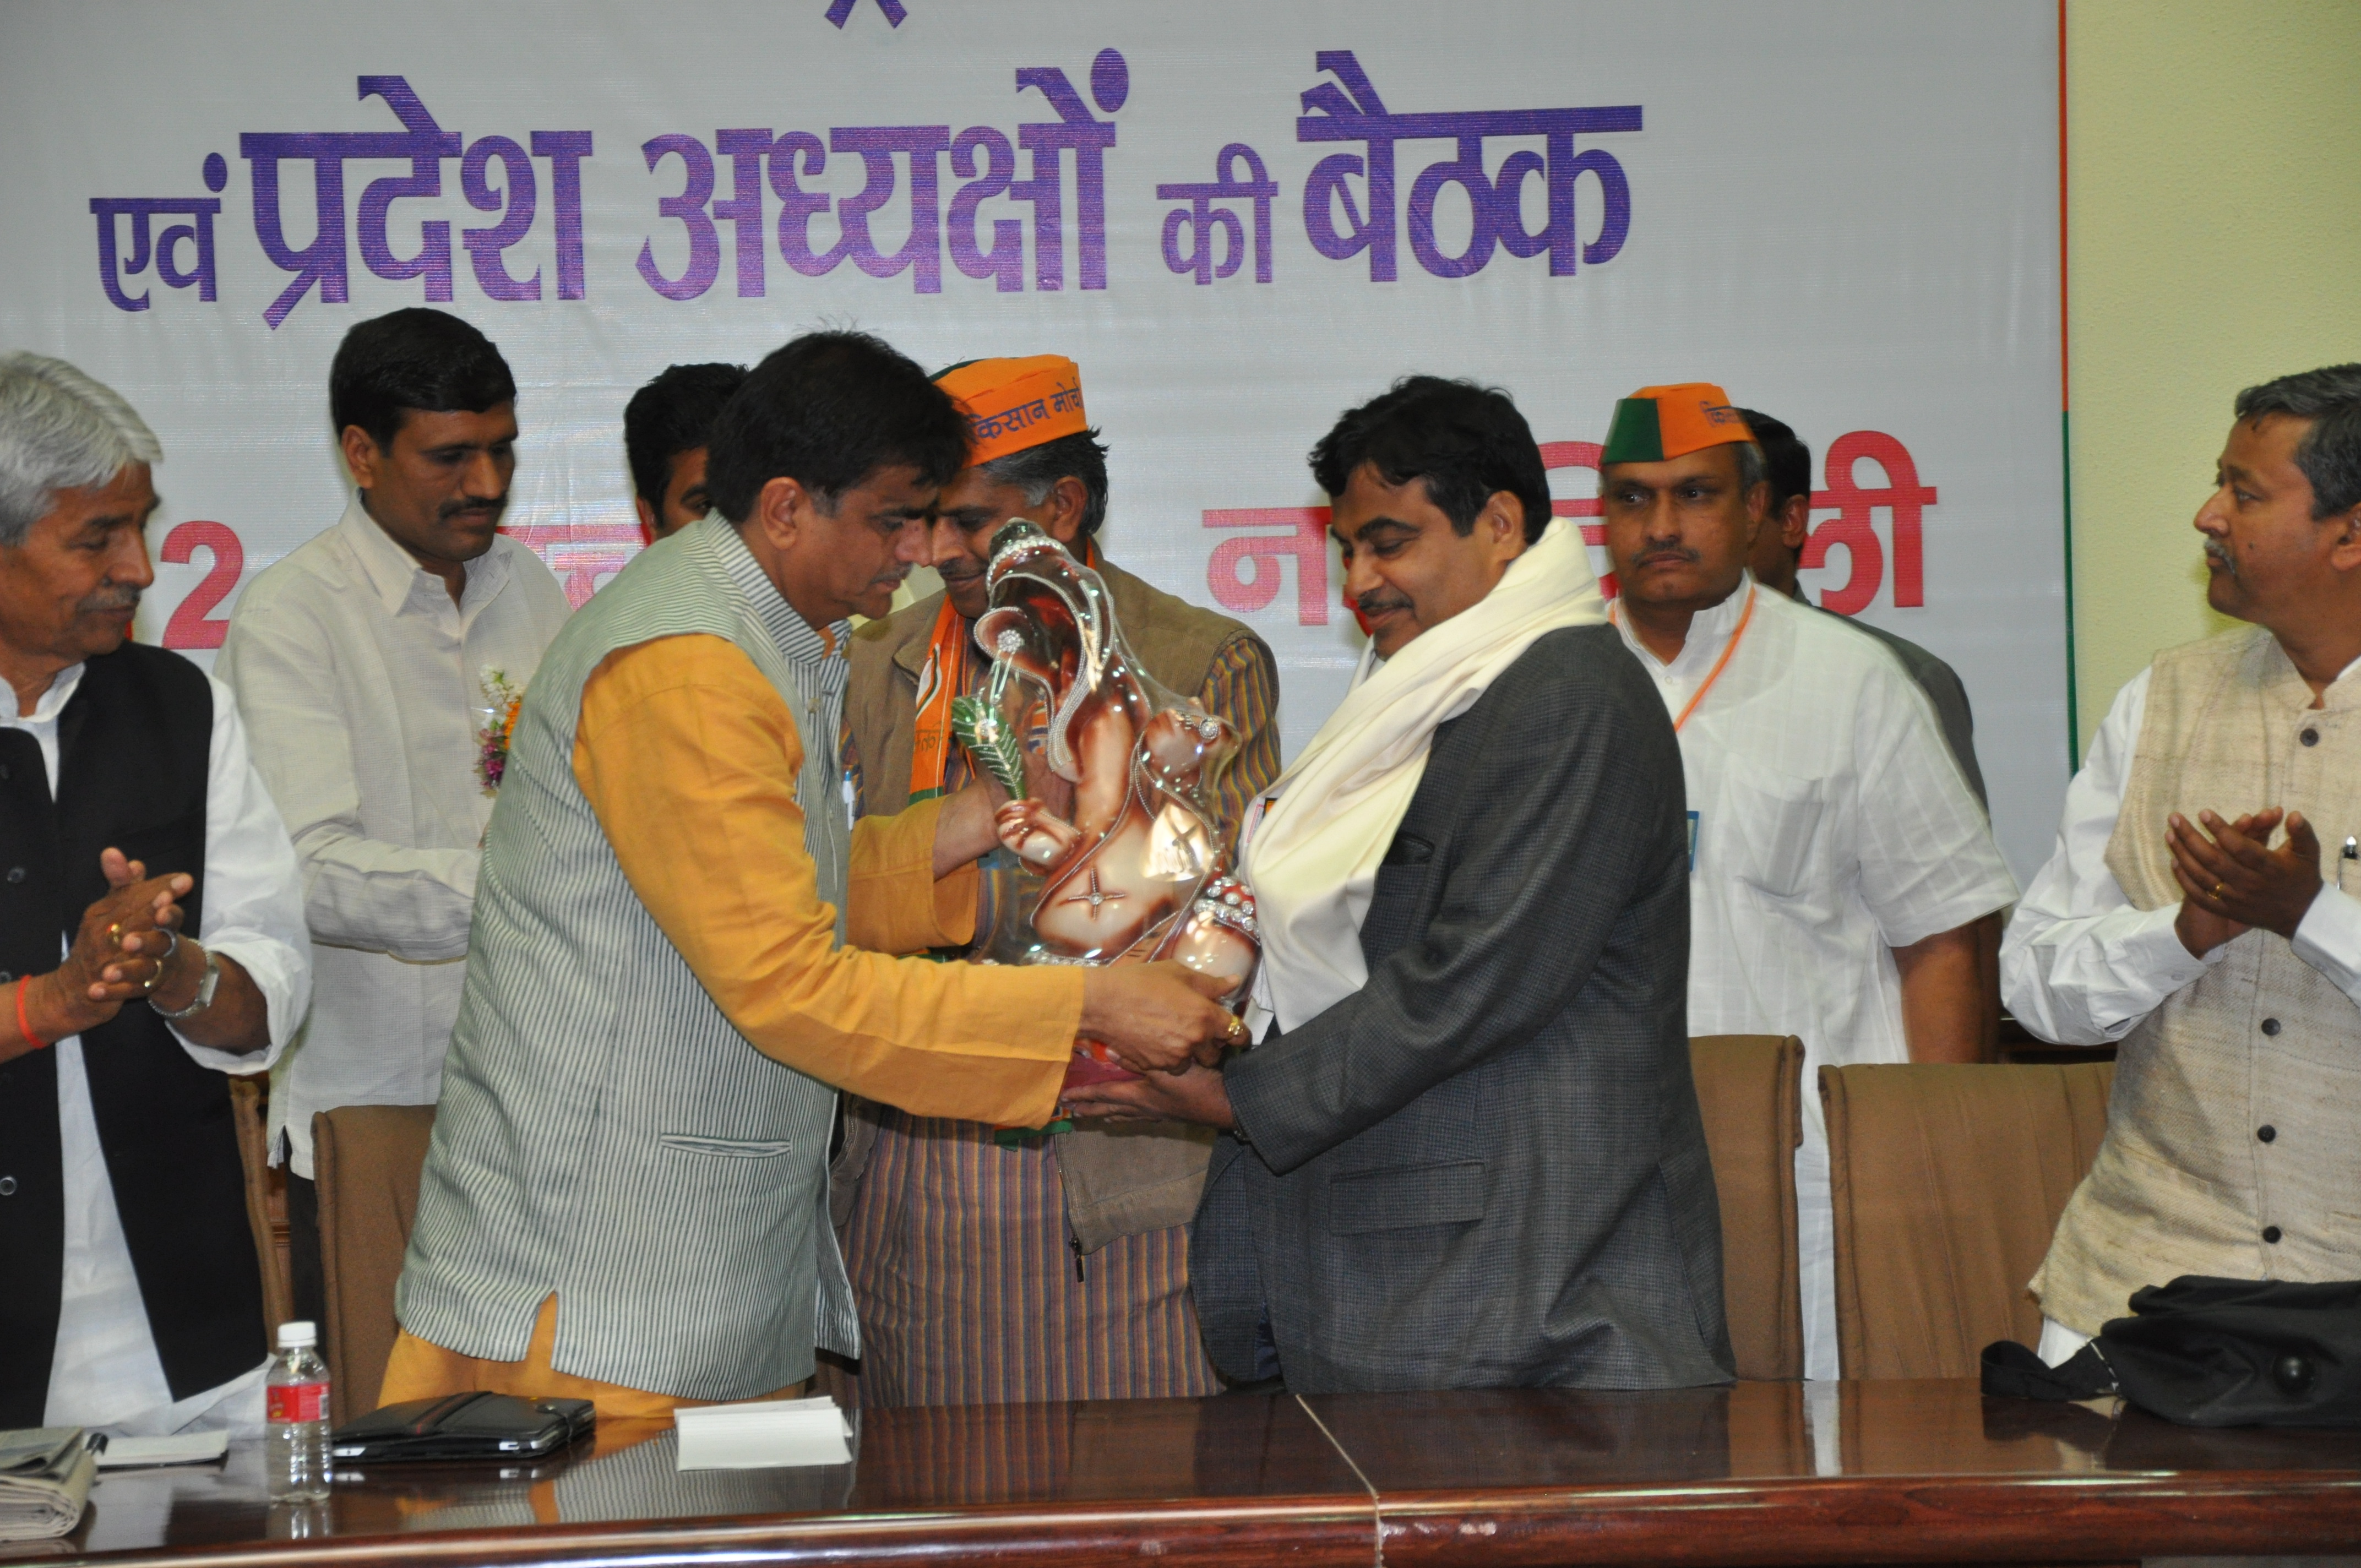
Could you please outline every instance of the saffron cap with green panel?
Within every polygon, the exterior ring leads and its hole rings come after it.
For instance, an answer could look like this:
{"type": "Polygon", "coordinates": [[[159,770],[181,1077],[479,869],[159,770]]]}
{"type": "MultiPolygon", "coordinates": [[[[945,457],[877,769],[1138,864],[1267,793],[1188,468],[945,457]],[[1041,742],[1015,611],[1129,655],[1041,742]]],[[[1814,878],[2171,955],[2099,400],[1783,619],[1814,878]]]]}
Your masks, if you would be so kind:
{"type": "Polygon", "coordinates": [[[1600,459],[1601,464],[1665,461],[1717,444],[1750,443],[1756,438],[1721,387],[1708,382],[1647,386],[1618,402],[1600,459]]]}

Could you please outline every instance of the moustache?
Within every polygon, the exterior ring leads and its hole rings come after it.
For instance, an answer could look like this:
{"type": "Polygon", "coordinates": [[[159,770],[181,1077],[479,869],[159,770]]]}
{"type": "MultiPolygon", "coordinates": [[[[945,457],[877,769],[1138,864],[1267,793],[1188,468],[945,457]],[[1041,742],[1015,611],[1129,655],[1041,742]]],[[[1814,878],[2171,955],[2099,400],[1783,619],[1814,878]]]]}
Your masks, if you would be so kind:
{"type": "Polygon", "coordinates": [[[1695,549],[1671,542],[1646,544],[1637,555],[1635,564],[1646,564],[1674,558],[1693,565],[1701,562],[1701,554],[1695,549]]]}
{"type": "Polygon", "coordinates": [[[2208,540],[2203,546],[2203,552],[2208,559],[2217,564],[2234,578],[2239,576],[2237,564],[2234,555],[2219,542],[2208,540]]]}
{"type": "Polygon", "coordinates": [[[963,566],[939,564],[935,566],[939,576],[947,583],[953,582],[963,583],[982,579],[986,574],[987,568],[980,565],[970,565],[963,566]]]}
{"type": "Polygon", "coordinates": [[[445,521],[464,516],[482,516],[496,520],[503,513],[509,498],[504,494],[489,499],[467,499],[443,503],[438,509],[438,521],[445,521]]]}
{"type": "Polygon", "coordinates": [[[1411,602],[1407,597],[1372,589],[1354,600],[1354,606],[1362,617],[1372,617],[1393,609],[1406,609],[1411,608],[1411,602]]]}
{"type": "Polygon", "coordinates": [[[136,609],[142,599],[142,590],[135,587],[100,591],[87,597],[77,605],[77,613],[83,614],[112,612],[136,609]]]}

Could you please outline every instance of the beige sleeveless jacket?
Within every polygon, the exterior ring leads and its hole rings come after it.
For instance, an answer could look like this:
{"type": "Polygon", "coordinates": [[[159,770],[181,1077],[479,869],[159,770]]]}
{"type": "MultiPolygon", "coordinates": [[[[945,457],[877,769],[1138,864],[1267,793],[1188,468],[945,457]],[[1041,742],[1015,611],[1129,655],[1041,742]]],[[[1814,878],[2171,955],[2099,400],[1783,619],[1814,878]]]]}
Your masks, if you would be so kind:
{"type": "MultiPolygon", "coordinates": [[[[2030,1285],[2046,1315],[2086,1334],[2126,1312],[2130,1292],[2187,1274],[2308,1281],[2361,1278],[2361,1009],[2273,933],[2248,930],[2198,980],[2168,998],[2123,1040],[2110,1102],[2108,1131],[2090,1173],[2069,1201],[2047,1257],[2030,1285]]],[[[2181,902],[2165,838],[2168,814],[2235,816],[2274,806],[2301,812],[2321,839],[2323,876],[2333,887],[2345,836],[2361,832],[2361,688],[2332,687],[2323,708],[2272,635],[2244,628],[2157,656],[2125,794],[2105,861],[2135,908],[2155,911],[2181,902]]]]}

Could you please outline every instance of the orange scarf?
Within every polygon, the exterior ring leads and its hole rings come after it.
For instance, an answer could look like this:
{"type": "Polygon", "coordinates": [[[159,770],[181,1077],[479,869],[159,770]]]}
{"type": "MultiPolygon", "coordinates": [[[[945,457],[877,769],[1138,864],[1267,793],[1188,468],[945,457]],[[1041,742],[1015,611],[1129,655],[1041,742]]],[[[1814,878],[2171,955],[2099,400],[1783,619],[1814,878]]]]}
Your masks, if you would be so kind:
{"type": "Polygon", "coordinates": [[[952,740],[951,725],[952,703],[963,687],[964,645],[970,635],[970,629],[947,595],[939,608],[929,639],[928,652],[918,678],[916,727],[908,800],[912,804],[942,795],[948,787],[952,740]]]}

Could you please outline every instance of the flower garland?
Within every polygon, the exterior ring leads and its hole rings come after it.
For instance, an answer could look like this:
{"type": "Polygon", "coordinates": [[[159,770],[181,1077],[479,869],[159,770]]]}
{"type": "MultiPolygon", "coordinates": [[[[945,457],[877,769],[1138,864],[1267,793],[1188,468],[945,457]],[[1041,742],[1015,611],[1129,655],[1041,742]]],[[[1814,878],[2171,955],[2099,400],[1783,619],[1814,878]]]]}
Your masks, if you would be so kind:
{"type": "Polygon", "coordinates": [[[503,670],[487,666],[480,678],[480,689],[485,701],[476,711],[484,716],[478,729],[478,773],[486,795],[496,794],[504,777],[512,738],[525,692],[524,685],[511,682],[503,670]]]}

